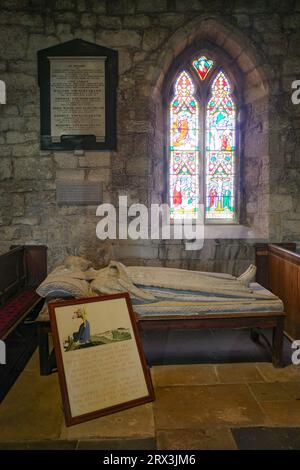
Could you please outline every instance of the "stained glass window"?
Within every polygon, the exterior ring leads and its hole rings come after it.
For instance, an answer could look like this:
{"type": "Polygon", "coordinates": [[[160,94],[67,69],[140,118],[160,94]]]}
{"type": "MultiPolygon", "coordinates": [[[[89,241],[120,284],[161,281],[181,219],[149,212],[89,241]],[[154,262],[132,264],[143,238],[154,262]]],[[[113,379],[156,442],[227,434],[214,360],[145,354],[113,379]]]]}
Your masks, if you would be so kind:
{"type": "Polygon", "coordinates": [[[211,96],[207,105],[206,122],[206,219],[234,219],[235,215],[235,124],[236,109],[231,94],[231,87],[227,78],[223,72],[219,72],[212,84],[211,89],[211,96]]]}
{"type": "Polygon", "coordinates": [[[172,218],[180,218],[195,217],[199,200],[199,161],[198,157],[199,145],[199,129],[198,104],[194,96],[194,87],[191,78],[187,72],[183,71],[179,76],[175,85],[175,94],[170,105],[170,164],[169,168],[170,178],[170,209],[172,218]]]}
{"type": "Polygon", "coordinates": [[[208,59],[204,56],[202,56],[198,59],[193,61],[193,65],[199,76],[202,81],[205,80],[206,77],[213,65],[213,61],[209,59],[208,59]]]}
{"type": "Polygon", "coordinates": [[[236,108],[230,82],[223,71],[213,71],[213,61],[201,55],[200,58],[191,62],[189,66],[177,76],[173,92],[173,96],[169,105],[169,199],[171,218],[175,219],[190,218],[196,218],[199,204],[203,203],[205,210],[205,217],[207,221],[236,221],[236,108]],[[209,81],[205,79],[209,72],[213,74],[209,81]],[[200,80],[195,76],[194,69],[196,70],[200,80]],[[200,88],[198,95],[196,87],[200,88]],[[197,99],[197,95],[202,97],[197,99]]]}

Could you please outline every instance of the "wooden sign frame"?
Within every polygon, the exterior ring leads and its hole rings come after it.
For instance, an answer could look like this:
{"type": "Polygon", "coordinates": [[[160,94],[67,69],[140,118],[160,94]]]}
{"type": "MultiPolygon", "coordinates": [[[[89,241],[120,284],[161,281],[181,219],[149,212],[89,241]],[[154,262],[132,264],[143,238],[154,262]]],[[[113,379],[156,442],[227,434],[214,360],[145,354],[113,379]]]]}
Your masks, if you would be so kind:
{"type": "Polygon", "coordinates": [[[51,325],[66,424],[68,426],[143,404],[154,400],[154,392],[149,370],[146,363],[130,298],[128,292],[100,297],[93,297],[49,303],[49,309],[51,325]],[[78,332],[72,334],[73,322],[75,318],[74,327],[80,325],[78,332]],[[108,381],[111,392],[105,395],[104,391],[108,381]],[[70,333],[66,342],[66,332],[70,333]],[[100,326],[100,331],[93,331],[100,326]],[[124,364],[119,365],[122,359],[124,364]],[[121,350],[122,354],[118,355],[121,350]]]}
{"type": "Polygon", "coordinates": [[[41,138],[41,150],[48,150],[63,151],[70,150],[116,150],[116,109],[117,103],[116,96],[116,92],[118,80],[118,52],[114,50],[104,47],[80,39],[76,39],[61,44],[38,51],[38,82],[40,89],[40,116],[41,138]],[[88,60],[99,59],[105,59],[105,76],[104,80],[105,92],[105,129],[103,129],[104,141],[97,141],[96,136],[88,134],[82,135],[78,134],[68,135],[62,135],[59,141],[55,141],[51,133],[51,84],[50,61],[53,59],[64,59],[75,60],[80,58],[88,60]]]}

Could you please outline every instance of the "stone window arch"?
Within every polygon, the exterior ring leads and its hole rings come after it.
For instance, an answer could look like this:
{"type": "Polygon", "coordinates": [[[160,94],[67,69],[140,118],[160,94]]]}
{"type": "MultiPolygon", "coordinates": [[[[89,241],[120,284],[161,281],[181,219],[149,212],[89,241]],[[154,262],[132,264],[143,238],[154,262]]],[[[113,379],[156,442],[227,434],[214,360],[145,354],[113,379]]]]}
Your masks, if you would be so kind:
{"type": "Polygon", "coordinates": [[[207,17],[202,15],[194,18],[187,24],[180,28],[164,43],[159,56],[150,57],[152,66],[150,79],[151,87],[149,112],[150,122],[148,142],[149,160],[149,190],[148,195],[150,203],[160,204],[168,201],[168,150],[166,137],[168,133],[168,118],[167,114],[171,91],[177,72],[195,55],[203,54],[221,65],[233,86],[238,108],[237,116],[238,130],[239,162],[238,223],[205,223],[205,247],[210,245],[209,239],[215,240],[228,239],[228,243],[234,239],[242,240],[247,239],[253,240],[268,239],[274,231],[270,224],[274,218],[270,213],[272,206],[270,181],[272,177],[272,158],[276,158],[276,146],[271,144],[272,122],[276,119],[273,96],[274,91],[278,85],[274,71],[261,49],[257,48],[239,29],[219,17],[207,17]]]}

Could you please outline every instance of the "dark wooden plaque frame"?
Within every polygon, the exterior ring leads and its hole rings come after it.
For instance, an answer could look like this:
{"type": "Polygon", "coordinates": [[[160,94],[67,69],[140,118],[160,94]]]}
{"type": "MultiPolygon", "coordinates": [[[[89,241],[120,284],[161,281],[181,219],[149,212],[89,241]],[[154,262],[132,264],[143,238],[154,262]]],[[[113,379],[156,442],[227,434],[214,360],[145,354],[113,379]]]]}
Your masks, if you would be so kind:
{"type": "Polygon", "coordinates": [[[114,50],[104,47],[79,39],[75,39],[55,46],[38,51],[38,82],[40,89],[40,114],[41,136],[41,150],[48,150],[63,151],[70,150],[116,150],[116,93],[118,78],[118,52],[114,50]],[[106,56],[105,67],[105,142],[96,142],[96,136],[92,135],[65,135],[61,137],[61,141],[57,143],[52,141],[51,136],[51,121],[50,98],[51,87],[50,78],[50,62],[48,58],[52,56],[55,57],[75,57],[86,56],[91,57],[106,56]]]}
{"type": "Polygon", "coordinates": [[[77,300],[69,300],[49,303],[49,310],[54,347],[58,371],[61,392],[65,417],[66,425],[70,426],[99,417],[150,402],[155,399],[151,376],[147,365],[142,346],[137,326],[136,320],[128,293],[121,293],[107,296],[82,298],[77,300]],[[56,308],[66,306],[91,303],[91,302],[98,303],[104,301],[108,301],[121,298],[125,299],[134,337],[138,352],[140,362],[143,372],[148,393],[147,395],[109,407],[95,410],[91,412],[76,416],[72,416],[64,367],[63,359],[56,318],[56,308]]]}

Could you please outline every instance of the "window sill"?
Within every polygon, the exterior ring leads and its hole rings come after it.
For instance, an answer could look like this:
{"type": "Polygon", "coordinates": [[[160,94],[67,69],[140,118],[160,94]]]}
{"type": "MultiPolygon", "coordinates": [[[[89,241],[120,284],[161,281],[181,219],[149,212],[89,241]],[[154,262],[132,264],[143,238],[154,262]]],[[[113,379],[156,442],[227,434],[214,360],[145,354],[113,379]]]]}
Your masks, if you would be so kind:
{"type": "MultiPolygon", "coordinates": [[[[268,238],[258,230],[256,230],[249,226],[241,224],[235,223],[213,223],[209,224],[205,224],[200,227],[203,227],[203,239],[241,239],[264,240],[268,238]]],[[[195,226],[195,221],[184,219],[184,225],[189,226],[195,226]]],[[[171,232],[172,234],[177,221],[171,220],[171,232]]]]}
{"type": "Polygon", "coordinates": [[[245,225],[237,224],[213,224],[209,225],[204,225],[204,238],[207,239],[253,239],[260,238],[260,235],[254,230],[250,227],[245,225]]]}

